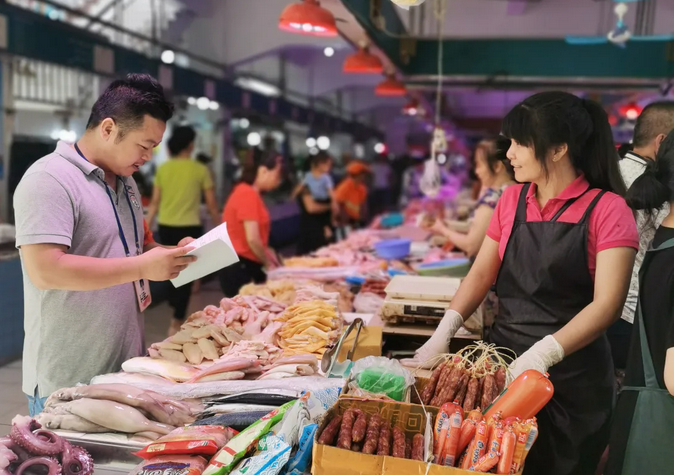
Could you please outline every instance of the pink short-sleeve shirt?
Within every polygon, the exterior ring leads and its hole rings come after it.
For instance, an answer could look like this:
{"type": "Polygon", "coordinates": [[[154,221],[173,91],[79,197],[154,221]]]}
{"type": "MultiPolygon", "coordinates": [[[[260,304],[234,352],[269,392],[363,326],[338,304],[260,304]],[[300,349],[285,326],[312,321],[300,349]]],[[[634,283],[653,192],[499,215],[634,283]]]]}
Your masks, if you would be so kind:
{"type": "MultiPolygon", "coordinates": [[[[614,193],[606,193],[598,202],[589,219],[588,250],[589,271],[594,278],[597,252],[618,247],[631,247],[638,251],[639,239],[635,219],[624,199],[614,193]]],[[[535,196],[536,185],[532,184],[527,195],[527,222],[550,221],[568,199],[579,197],[557,220],[561,222],[576,223],[580,221],[587,208],[600,191],[596,188],[582,195],[590,186],[582,174],[558,196],[548,201],[542,210],[535,196]]],[[[499,255],[502,261],[512,230],[518,201],[523,185],[514,185],[506,189],[499,201],[492,218],[486,235],[499,243],[499,255]]]]}

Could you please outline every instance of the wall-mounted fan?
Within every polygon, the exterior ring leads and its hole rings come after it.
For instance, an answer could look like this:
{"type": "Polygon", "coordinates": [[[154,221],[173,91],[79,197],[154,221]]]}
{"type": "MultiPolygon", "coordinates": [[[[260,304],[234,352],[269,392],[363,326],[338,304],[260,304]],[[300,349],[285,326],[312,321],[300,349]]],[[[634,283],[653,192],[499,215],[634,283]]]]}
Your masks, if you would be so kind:
{"type": "Polygon", "coordinates": [[[635,3],[643,0],[612,0],[617,4],[614,9],[617,18],[616,27],[605,36],[591,36],[587,37],[579,36],[566,36],[566,43],[574,45],[591,45],[602,44],[610,42],[620,47],[625,48],[628,41],[674,41],[674,34],[656,35],[633,35],[625,23],[624,18],[628,10],[628,3],[635,3]]]}

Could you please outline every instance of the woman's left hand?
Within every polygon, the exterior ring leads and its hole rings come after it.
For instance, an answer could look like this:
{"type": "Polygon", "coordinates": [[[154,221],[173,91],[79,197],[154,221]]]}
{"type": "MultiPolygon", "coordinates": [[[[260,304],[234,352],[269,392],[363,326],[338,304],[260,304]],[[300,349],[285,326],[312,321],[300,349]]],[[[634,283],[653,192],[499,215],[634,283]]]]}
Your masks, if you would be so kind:
{"type": "Polygon", "coordinates": [[[195,241],[195,239],[191,237],[188,237],[181,239],[177,246],[179,248],[184,247],[195,241]]]}
{"type": "Polygon", "coordinates": [[[510,377],[513,380],[523,373],[528,370],[536,370],[544,374],[548,371],[549,368],[561,361],[564,357],[564,349],[551,334],[544,338],[535,344],[518,358],[512,362],[509,368],[510,377]]]}
{"type": "Polygon", "coordinates": [[[275,251],[270,248],[266,248],[266,257],[267,255],[269,266],[268,264],[269,269],[271,269],[278,268],[281,264],[278,256],[275,252],[275,251]]]}

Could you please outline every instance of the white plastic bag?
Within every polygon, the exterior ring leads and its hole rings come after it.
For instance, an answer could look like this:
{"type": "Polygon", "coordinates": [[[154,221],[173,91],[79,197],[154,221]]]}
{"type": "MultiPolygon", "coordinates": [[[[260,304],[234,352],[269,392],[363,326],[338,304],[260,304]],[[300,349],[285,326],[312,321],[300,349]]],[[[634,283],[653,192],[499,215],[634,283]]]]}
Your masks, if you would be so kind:
{"type": "Polygon", "coordinates": [[[354,300],[353,305],[356,313],[367,314],[378,314],[380,309],[384,302],[384,298],[376,294],[368,292],[364,293],[360,292],[354,300]]]}

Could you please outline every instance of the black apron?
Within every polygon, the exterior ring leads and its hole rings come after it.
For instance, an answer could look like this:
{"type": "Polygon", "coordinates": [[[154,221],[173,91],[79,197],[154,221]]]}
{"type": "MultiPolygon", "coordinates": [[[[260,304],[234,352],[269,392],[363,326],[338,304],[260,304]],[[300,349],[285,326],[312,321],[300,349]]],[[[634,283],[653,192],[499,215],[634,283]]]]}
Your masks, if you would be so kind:
{"type": "MultiPolygon", "coordinates": [[[[674,398],[666,388],[661,388],[656,375],[645,326],[641,303],[637,307],[634,324],[639,326],[639,338],[644,377],[644,386],[639,387],[625,386],[620,395],[616,412],[616,423],[613,431],[626,426],[626,420],[631,418],[626,446],[618,445],[619,450],[609,452],[609,468],[611,472],[622,463],[620,474],[674,474],[674,464],[669,453],[674,437],[674,398]],[[632,407],[630,400],[635,402],[632,407]]],[[[640,283],[646,273],[653,259],[657,259],[657,252],[674,247],[674,240],[669,239],[656,248],[650,248],[645,255],[640,271],[640,283]]],[[[617,435],[614,438],[624,439],[625,435],[617,435]]],[[[610,450],[615,450],[612,438],[610,450]]]]}
{"type": "MultiPolygon", "coordinates": [[[[522,187],[513,227],[506,249],[496,283],[496,290],[499,301],[499,311],[490,334],[490,341],[497,345],[509,348],[520,355],[541,339],[561,329],[593,300],[594,284],[588,268],[588,223],[592,211],[605,192],[599,192],[577,224],[556,221],[579,197],[567,201],[550,221],[526,222],[527,194],[531,184],[522,187]]],[[[603,335],[591,344],[567,357],[548,371],[554,387],[554,398],[538,413],[539,436],[526,460],[525,474],[594,474],[602,453],[606,447],[614,396],[614,369],[607,337],[603,335]]]]}

